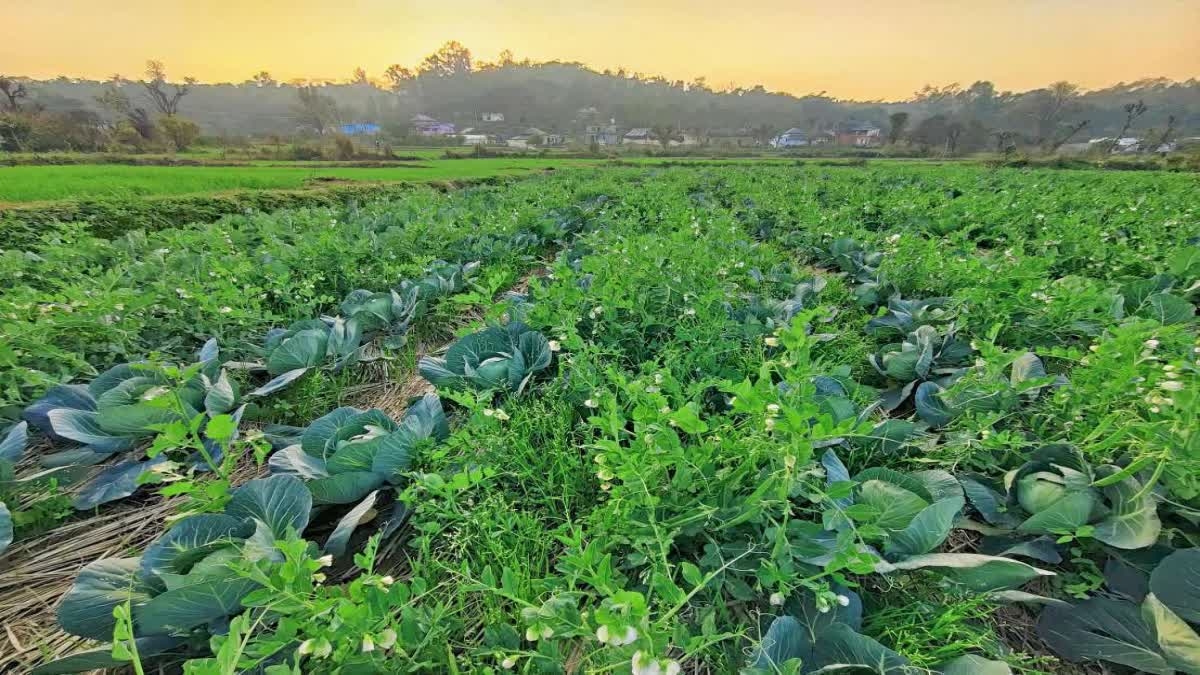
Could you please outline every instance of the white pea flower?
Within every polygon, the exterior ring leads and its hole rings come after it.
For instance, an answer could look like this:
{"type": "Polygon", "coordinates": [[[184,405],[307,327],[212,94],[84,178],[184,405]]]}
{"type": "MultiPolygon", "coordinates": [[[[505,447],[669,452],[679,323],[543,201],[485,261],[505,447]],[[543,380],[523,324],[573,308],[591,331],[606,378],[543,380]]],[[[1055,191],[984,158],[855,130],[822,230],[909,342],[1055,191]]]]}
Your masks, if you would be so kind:
{"type": "Polygon", "coordinates": [[[320,567],[327,567],[333,565],[333,555],[327,554],[317,559],[317,562],[320,567]]]}
{"type": "Polygon", "coordinates": [[[559,341],[555,340],[549,340],[548,343],[549,349],[553,352],[557,352],[561,350],[561,345],[559,341]]]}
{"type": "Polygon", "coordinates": [[[1175,380],[1170,380],[1168,381],[1162,382],[1157,386],[1166,391],[1181,391],[1184,387],[1183,383],[1175,380]]]}
{"type": "Polygon", "coordinates": [[[368,634],[363,637],[361,650],[365,653],[374,651],[375,645],[372,637],[368,634]]]}
{"type": "Polygon", "coordinates": [[[779,345],[779,340],[775,337],[767,337],[763,339],[765,345],[771,347],[775,347],[779,345]]]}
{"type": "Polygon", "coordinates": [[[495,418],[501,421],[506,421],[510,419],[510,417],[504,410],[500,409],[495,409],[494,414],[495,418]]]}
{"type": "Polygon", "coordinates": [[[589,398],[584,401],[583,405],[588,408],[594,409],[598,407],[598,403],[594,400],[589,398]]]}
{"type": "Polygon", "coordinates": [[[387,650],[391,649],[395,645],[398,636],[395,630],[390,628],[386,628],[380,634],[379,645],[382,649],[387,650]]]}
{"type": "Polygon", "coordinates": [[[771,594],[769,601],[770,605],[775,606],[782,606],[785,601],[784,594],[777,592],[771,594]]]}
{"type": "Polygon", "coordinates": [[[483,413],[485,417],[491,417],[495,415],[495,410],[491,409],[485,409],[484,408],[483,413]]]}
{"type": "Polygon", "coordinates": [[[507,656],[501,663],[502,668],[509,670],[514,668],[518,661],[517,656],[507,656]]]}
{"type": "Polygon", "coordinates": [[[845,607],[849,605],[850,601],[849,597],[845,595],[839,594],[837,597],[837,601],[840,606],[845,607]]]}

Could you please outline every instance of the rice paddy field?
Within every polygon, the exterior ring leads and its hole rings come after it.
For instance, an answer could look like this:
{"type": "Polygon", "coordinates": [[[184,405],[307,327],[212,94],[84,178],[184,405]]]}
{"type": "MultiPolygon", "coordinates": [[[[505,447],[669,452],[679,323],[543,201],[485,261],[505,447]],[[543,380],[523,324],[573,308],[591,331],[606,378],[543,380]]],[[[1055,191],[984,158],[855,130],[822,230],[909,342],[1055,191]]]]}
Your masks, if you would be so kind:
{"type": "MultiPolygon", "coordinates": [[[[499,159],[420,162],[429,169],[319,169],[382,180],[419,171],[539,173],[519,180],[446,191],[422,186],[346,205],[239,213],[208,222],[114,232],[63,225],[0,253],[0,673],[282,673],[944,673],[1200,673],[1200,334],[1200,179],[1185,173],[1027,170],[891,162],[845,167],[756,162],[607,166],[499,159]]],[[[0,167],[0,202],[299,185],[313,170],[256,166],[255,186],[192,167],[0,167]]]]}

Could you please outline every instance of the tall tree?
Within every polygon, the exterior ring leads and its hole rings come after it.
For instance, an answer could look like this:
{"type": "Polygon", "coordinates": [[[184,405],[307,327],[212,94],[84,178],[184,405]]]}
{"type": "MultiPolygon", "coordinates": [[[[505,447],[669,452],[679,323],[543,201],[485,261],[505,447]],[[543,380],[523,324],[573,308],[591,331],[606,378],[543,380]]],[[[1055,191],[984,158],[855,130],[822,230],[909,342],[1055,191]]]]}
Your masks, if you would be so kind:
{"type": "Polygon", "coordinates": [[[319,135],[323,135],[329,127],[338,120],[338,111],[336,103],[333,98],[322,93],[319,87],[311,86],[304,86],[297,89],[297,102],[293,107],[293,112],[301,124],[311,127],[319,135]]]}
{"type": "Polygon", "coordinates": [[[432,54],[425,58],[418,70],[421,75],[429,75],[437,77],[447,77],[466,74],[472,72],[472,56],[470,50],[457,41],[449,41],[432,54]]]}
{"type": "Polygon", "coordinates": [[[276,81],[268,71],[264,70],[253,75],[250,81],[259,87],[276,86],[276,81]]]}
{"type": "Polygon", "coordinates": [[[156,129],[153,121],[145,108],[134,106],[125,92],[115,83],[110,83],[95,99],[99,106],[124,119],[136,132],[142,139],[149,140],[154,137],[156,129]]]}
{"type": "Polygon", "coordinates": [[[365,69],[361,67],[356,67],[351,78],[351,84],[360,85],[369,85],[370,83],[365,69]]]}
{"type": "Polygon", "coordinates": [[[390,89],[395,92],[399,92],[404,86],[415,77],[412,71],[398,64],[392,64],[384,71],[384,76],[388,83],[390,89]]]}
{"type": "Polygon", "coordinates": [[[192,77],[185,77],[184,83],[168,83],[164,64],[160,61],[154,60],[148,60],[145,71],[146,79],[140,82],[144,88],[146,96],[151,102],[159,113],[166,116],[174,116],[178,111],[180,102],[188,93],[197,80],[192,77]]]}
{"type": "Polygon", "coordinates": [[[28,98],[28,91],[25,84],[7,76],[0,75],[0,92],[5,96],[3,102],[8,110],[14,112],[20,111],[21,107],[21,101],[28,98]]]}
{"type": "Polygon", "coordinates": [[[888,140],[889,144],[895,145],[902,139],[906,130],[909,120],[909,115],[907,112],[899,111],[889,115],[888,119],[889,123],[888,140]]]}

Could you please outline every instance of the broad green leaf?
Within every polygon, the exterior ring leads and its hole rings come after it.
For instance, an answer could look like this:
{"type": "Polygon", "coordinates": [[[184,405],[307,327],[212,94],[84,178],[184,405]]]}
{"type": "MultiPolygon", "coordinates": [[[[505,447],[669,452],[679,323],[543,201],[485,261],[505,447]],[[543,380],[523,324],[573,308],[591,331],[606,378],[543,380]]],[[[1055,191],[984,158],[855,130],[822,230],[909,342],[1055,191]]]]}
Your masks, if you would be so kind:
{"type": "Polygon", "coordinates": [[[339,429],[350,424],[352,420],[361,415],[363,411],[352,407],[340,407],[313,421],[304,431],[301,437],[301,447],[308,454],[327,460],[337,449],[336,444],[339,429]]]}
{"type": "Polygon", "coordinates": [[[1001,493],[986,484],[985,479],[969,476],[960,476],[958,480],[971,504],[983,517],[988,523],[1000,527],[1015,527],[1019,521],[1008,510],[1007,501],[1001,493]]]}
{"type": "Polygon", "coordinates": [[[297,476],[306,481],[330,476],[324,460],[307,453],[298,444],[289,446],[271,455],[268,462],[272,474],[289,474],[297,476]]]}
{"type": "Polygon", "coordinates": [[[1192,627],[1185,622],[1158,599],[1154,594],[1150,592],[1144,600],[1141,609],[1142,617],[1157,638],[1157,642],[1168,662],[1171,666],[1186,673],[1200,673],[1200,638],[1192,627]]]}
{"type": "Polygon", "coordinates": [[[893,564],[882,563],[880,571],[930,569],[974,591],[985,592],[1014,588],[1040,576],[1053,576],[1054,573],[1039,569],[1020,561],[1000,557],[977,554],[955,553],[935,553],[909,557],[893,564]]]}
{"type": "Polygon", "coordinates": [[[1011,668],[1003,661],[990,660],[976,655],[963,655],[953,660],[934,667],[933,671],[938,675],[1011,675],[1011,668]]]}
{"type": "Polygon", "coordinates": [[[259,397],[269,395],[285,388],[297,380],[308,372],[311,369],[307,367],[302,367],[281,373],[263,385],[251,391],[246,397],[259,397]]]}
{"type": "Polygon", "coordinates": [[[225,370],[222,370],[217,380],[207,392],[204,401],[205,412],[211,417],[221,414],[227,413],[235,408],[237,403],[237,391],[236,386],[225,370]]]}
{"type": "Polygon", "coordinates": [[[342,517],[327,540],[323,550],[336,557],[340,557],[345,554],[347,545],[356,528],[360,525],[373,519],[375,515],[374,506],[378,492],[376,491],[371,493],[342,517]]]}
{"type": "MultiPolygon", "coordinates": [[[[1136,549],[1149,547],[1157,541],[1162,526],[1157,513],[1157,507],[1151,491],[1143,486],[1136,478],[1131,477],[1102,489],[1110,508],[1109,514],[1094,526],[1093,537],[1111,546],[1122,549],[1136,549]]],[[[1119,471],[1119,467],[1107,466],[1100,468],[1097,473],[1101,478],[1119,471]]]]}
{"type": "Polygon", "coordinates": [[[934,503],[924,509],[902,530],[891,535],[888,540],[886,550],[889,554],[912,555],[927,553],[941,545],[949,535],[956,517],[965,505],[962,497],[951,497],[934,503]]]}
{"type": "Polygon", "coordinates": [[[368,493],[381,487],[385,481],[384,477],[377,473],[369,471],[357,471],[332,475],[327,478],[316,479],[308,482],[307,487],[312,496],[313,503],[318,505],[331,504],[349,504],[363,499],[368,493]]]}
{"type": "Polygon", "coordinates": [[[936,500],[924,481],[915,475],[904,473],[885,467],[870,467],[853,476],[855,480],[861,483],[871,480],[878,480],[898,486],[915,494],[925,501],[931,503],[936,500]]]}
{"type": "Polygon", "coordinates": [[[1070,661],[1104,660],[1128,666],[1142,672],[1165,675],[1170,675],[1176,671],[1161,653],[1156,637],[1136,606],[1128,602],[1101,597],[1095,597],[1068,608],[1055,605],[1046,606],[1038,620],[1037,633],[1056,654],[1070,661]]]}
{"type": "Polygon", "coordinates": [[[874,523],[885,530],[902,530],[925,508],[929,505],[926,501],[912,492],[896,485],[880,480],[869,480],[860,485],[858,502],[875,508],[879,514],[874,523]]]}
{"type": "MultiPolygon", "coordinates": [[[[67,675],[104,669],[119,669],[129,666],[129,662],[115,659],[112,655],[112,645],[107,645],[96,649],[80,652],[42,664],[30,671],[30,675],[67,675]]],[[[186,639],[172,636],[147,636],[134,639],[138,654],[144,659],[158,655],[170,650],[183,643],[186,639]]],[[[112,639],[110,634],[107,639],[112,639]]]]}
{"type": "Polygon", "coordinates": [[[1150,589],[1156,597],[1184,620],[1194,624],[1200,624],[1200,549],[1190,548],[1176,551],[1165,558],[1152,572],[1150,578],[1150,589]]]}
{"type": "Polygon", "coordinates": [[[964,490],[955,477],[947,471],[939,469],[932,469],[912,473],[911,476],[916,479],[923,485],[930,496],[930,501],[935,502],[952,498],[965,499],[964,490]]]}
{"type": "Polygon", "coordinates": [[[124,405],[99,409],[96,414],[96,422],[105,433],[118,436],[141,436],[155,433],[152,427],[178,421],[183,421],[180,415],[170,409],[139,403],[140,404],[124,405]]]}
{"type": "Polygon", "coordinates": [[[1146,301],[1137,311],[1138,315],[1154,319],[1165,325],[1184,323],[1191,321],[1195,314],[1195,306],[1185,299],[1168,293],[1157,293],[1148,297],[1146,301]]]}
{"type": "Polygon", "coordinates": [[[104,430],[100,425],[96,412],[64,408],[48,411],[47,418],[56,436],[90,446],[95,452],[110,453],[127,450],[133,446],[134,442],[131,438],[116,436],[104,430]]]}
{"type": "Polygon", "coordinates": [[[908,660],[871,638],[861,634],[845,624],[836,623],[819,634],[813,653],[813,658],[804,668],[815,668],[814,672],[826,672],[841,671],[848,666],[857,666],[855,672],[867,671],[884,675],[895,673],[906,675],[911,672],[908,660]]]}
{"type": "Polygon", "coordinates": [[[28,422],[21,421],[9,429],[0,442],[0,461],[5,461],[15,463],[21,458],[27,445],[28,433],[28,422]]]}
{"type": "Polygon", "coordinates": [[[251,532],[250,526],[242,520],[223,514],[200,514],[183,519],[147,548],[141,558],[141,572],[143,576],[158,575],[164,572],[176,574],[187,574],[193,565],[216,549],[230,545],[248,536],[251,532]]]}
{"type": "Polygon", "coordinates": [[[288,529],[293,529],[298,534],[303,532],[308,523],[313,503],[313,499],[303,482],[294,476],[278,475],[250,481],[234,491],[225,511],[226,515],[239,519],[256,519],[268,525],[273,535],[278,539],[285,539],[288,529]]]}
{"type": "Polygon", "coordinates": [[[808,634],[793,616],[780,616],[773,621],[752,655],[750,661],[751,667],[772,672],[791,659],[801,659],[811,653],[811,644],[808,639],[808,634]]]}
{"type": "Polygon", "coordinates": [[[290,371],[318,366],[325,360],[327,352],[328,336],[328,328],[323,329],[313,328],[299,331],[283,340],[269,355],[267,361],[267,370],[274,377],[290,371]]]}
{"type": "Polygon", "coordinates": [[[57,611],[58,624],[68,633],[98,640],[111,640],[115,624],[114,608],[127,602],[136,607],[150,600],[150,591],[138,578],[140,558],[109,558],[91,562],[81,570],[72,587],[65,595],[57,611]]]}
{"type": "Polygon", "coordinates": [[[260,586],[255,581],[235,576],[230,571],[227,576],[206,576],[193,583],[165,591],[134,610],[134,617],[139,630],[148,635],[165,635],[188,630],[215,620],[223,619],[242,610],[241,599],[260,586]]]}
{"type": "Polygon", "coordinates": [[[89,510],[106,503],[127,497],[135,493],[140,487],[138,480],[141,475],[169,461],[165,455],[161,455],[147,461],[124,460],[103,470],[81,488],[72,503],[75,510],[89,510]]]}

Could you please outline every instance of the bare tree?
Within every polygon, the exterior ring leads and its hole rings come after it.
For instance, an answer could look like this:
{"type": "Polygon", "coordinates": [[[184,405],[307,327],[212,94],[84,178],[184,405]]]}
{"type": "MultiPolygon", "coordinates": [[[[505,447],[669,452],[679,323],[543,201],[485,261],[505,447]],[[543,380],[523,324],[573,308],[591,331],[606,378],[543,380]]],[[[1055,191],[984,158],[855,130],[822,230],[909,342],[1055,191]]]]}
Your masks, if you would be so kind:
{"type": "Polygon", "coordinates": [[[1148,109],[1140,98],[1136,103],[1130,103],[1122,106],[1126,116],[1122,127],[1120,131],[1112,140],[1108,147],[1108,152],[1111,153],[1116,151],[1122,138],[1124,138],[1137,119],[1143,115],[1148,109]]]}
{"type": "Polygon", "coordinates": [[[1035,126],[1037,144],[1042,145],[1051,140],[1067,116],[1075,112],[1078,107],[1078,86],[1065,81],[1058,81],[1045,88],[1034,92],[1030,99],[1031,111],[1035,126]]]}
{"type": "Polygon", "coordinates": [[[5,99],[4,103],[9,111],[14,112],[20,111],[21,107],[21,99],[28,99],[28,91],[23,83],[7,76],[0,75],[0,92],[4,95],[5,99]]]}
{"type": "Polygon", "coordinates": [[[126,119],[129,123],[143,139],[149,140],[153,138],[155,131],[155,126],[148,112],[143,108],[133,106],[128,96],[116,85],[110,83],[101,94],[96,97],[96,101],[100,107],[126,119]]]}
{"type": "Polygon", "coordinates": [[[187,95],[192,85],[196,84],[197,80],[191,77],[186,77],[183,84],[169,84],[166,79],[165,65],[160,61],[148,60],[145,73],[147,79],[140,82],[145,89],[146,96],[160,113],[166,116],[174,116],[178,111],[179,104],[183,97],[187,95]]]}
{"type": "Polygon", "coordinates": [[[1084,120],[1070,126],[1056,139],[1052,140],[1048,148],[1049,152],[1054,152],[1056,151],[1078,133],[1088,126],[1090,122],[1089,120],[1084,120]]]}

